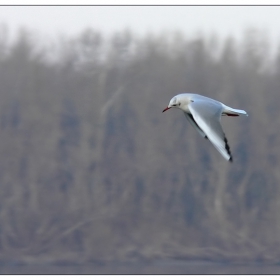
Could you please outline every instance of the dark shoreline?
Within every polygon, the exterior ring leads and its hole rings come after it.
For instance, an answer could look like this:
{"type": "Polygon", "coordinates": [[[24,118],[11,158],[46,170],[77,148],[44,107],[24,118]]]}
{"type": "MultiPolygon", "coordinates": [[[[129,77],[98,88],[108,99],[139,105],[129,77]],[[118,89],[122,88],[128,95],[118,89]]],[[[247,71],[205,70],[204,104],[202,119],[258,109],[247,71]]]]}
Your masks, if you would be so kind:
{"type": "Polygon", "coordinates": [[[270,264],[257,262],[251,263],[231,263],[219,262],[205,261],[161,260],[156,260],[158,261],[144,262],[99,262],[101,263],[95,262],[81,264],[66,262],[58,264],[31,264],[27,265],[19,262],[6,262],[0,264],[0,274],[280,274],[280,264],[270,264]]]}

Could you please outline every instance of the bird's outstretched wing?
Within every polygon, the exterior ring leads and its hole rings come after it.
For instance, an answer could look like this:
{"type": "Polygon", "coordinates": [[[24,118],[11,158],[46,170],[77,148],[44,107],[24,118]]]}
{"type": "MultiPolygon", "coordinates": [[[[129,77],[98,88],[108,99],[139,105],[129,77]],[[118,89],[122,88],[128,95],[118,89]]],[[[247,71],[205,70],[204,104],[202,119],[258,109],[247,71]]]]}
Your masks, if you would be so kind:
{"type": "Polygon", "coordinates": [[[197,124],[193,117],[191,113],[184,112],[184,114],[189,122],[190,122],[193,127],[198,131],[201,136],[207,139],[207,136],[206,135],[197,124]]]}
{"type": "Polygon", "coordinates": [[[222,110],[223,109],[221,104],[213,102],[209,102],[208,100],[196,100],[198,101],[191,102],[188,107],[195,121],[199,127],[205,134],[218,151],[223,155],[226,160],[232,161],[232,157],[228,143],[224,133],[220,122],[222,110]]]}

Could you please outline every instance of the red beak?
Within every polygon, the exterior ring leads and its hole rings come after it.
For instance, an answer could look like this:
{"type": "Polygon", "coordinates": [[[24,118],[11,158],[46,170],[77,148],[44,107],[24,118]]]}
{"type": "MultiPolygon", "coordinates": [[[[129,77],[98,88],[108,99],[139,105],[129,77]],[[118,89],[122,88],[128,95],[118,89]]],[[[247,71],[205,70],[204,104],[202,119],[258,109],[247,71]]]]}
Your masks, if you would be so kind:
{"type": "Polygon", "coordinates": [[[167,107],[161,112],[164,112],[170,109],[172,107],[167,107]]]}

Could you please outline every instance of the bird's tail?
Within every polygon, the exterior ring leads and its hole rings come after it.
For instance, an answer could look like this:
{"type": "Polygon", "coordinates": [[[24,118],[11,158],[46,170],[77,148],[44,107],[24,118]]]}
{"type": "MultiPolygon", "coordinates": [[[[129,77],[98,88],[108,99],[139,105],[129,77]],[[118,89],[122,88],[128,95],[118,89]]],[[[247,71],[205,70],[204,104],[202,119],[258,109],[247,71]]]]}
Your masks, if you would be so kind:
{"type": "Polygon", "coordinates": [[[243,115],[248,116],[248,113],[245,111],[240,109],[236,109],[229,107],[225,105],[224,104],[224,109],[222,113],[222,115],[231,116],[238,116],[243,115]]]}

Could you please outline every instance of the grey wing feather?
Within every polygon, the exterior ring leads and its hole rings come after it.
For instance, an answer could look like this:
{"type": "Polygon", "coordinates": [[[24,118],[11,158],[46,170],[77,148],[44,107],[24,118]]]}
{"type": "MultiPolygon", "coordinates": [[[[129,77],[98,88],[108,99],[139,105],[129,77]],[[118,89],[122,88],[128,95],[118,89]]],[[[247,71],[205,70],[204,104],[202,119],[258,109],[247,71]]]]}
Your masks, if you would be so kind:
{"type": "Polygon", "coordinates": [[[222,105],[218,103],[211,102],[207,101],[199,100],[193,102],[189,104],[189,109],[195,121],[200,128],[206,135],[211,142],[222,155],[228,160],[232,161],[232,157],[228,143],[224,133],[220,122],[222,110],[222,105]]]}
{"type": "Polygon", "coordinates": [[[184,114],[189,122],[190,122],[193,127],[198,131],[201,136],[207,139],[207,136],[206,135],[197,124],[194,119],[192,115],[192,114],[184,112],[184,114]]]}

